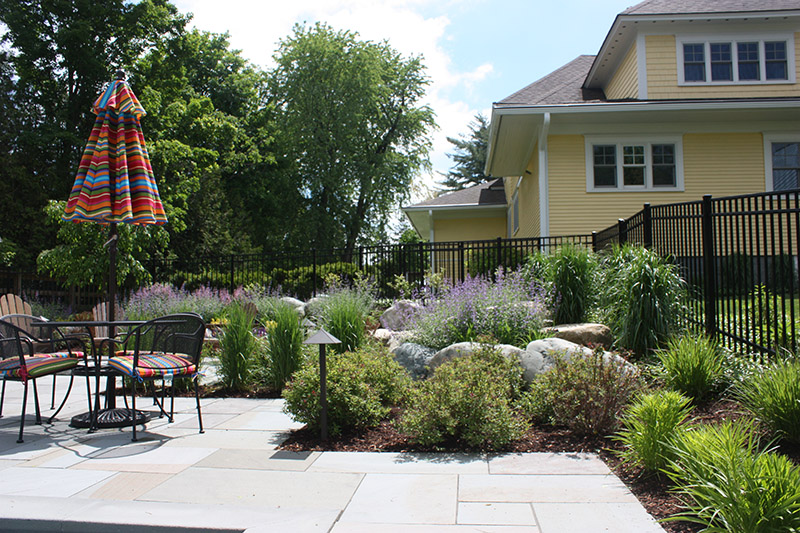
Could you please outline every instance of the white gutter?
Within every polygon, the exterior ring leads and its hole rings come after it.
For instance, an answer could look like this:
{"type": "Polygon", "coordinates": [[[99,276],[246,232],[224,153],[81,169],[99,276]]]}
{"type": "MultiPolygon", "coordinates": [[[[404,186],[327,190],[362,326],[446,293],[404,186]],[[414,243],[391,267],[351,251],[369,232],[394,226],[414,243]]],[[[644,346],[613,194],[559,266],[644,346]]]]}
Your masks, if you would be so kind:
{"type": "Polygon", "coordinates": [[[695,101],[669,102],[656,101],[642,102],[613,102],[591,103],[569,103],[546,106],[524,105],[510,105],[506,107],[495,106],[493,111],[501,115],[556,113],[562,114],[590,112],[628,112],[661,110],[662,111],[685,110],[722,110],[763,109],[796,109],[800,103],[800,99],[793,98],[789,100],[749,101],[742,99],[735,101],[712,102],[708,101],[699,102],[695,101]]]}
{"type": "Polygon", "coordinates": [[[540,131],[538,143],[538,166],[539,188],[540,236],[545,236],[550,235],[549,226],[549,203],[548,199],[549,193],[549,184],[547,158],[548,148],[548,136],[551,119],[551,114],[547,111],[544,115],[544,119],[542,127],[540,131]]]}
{"type": "Polygon", "coordinates": [[[506,207],[507,203],[505,204],[486,204],[482,205],[474,204],[458,204],[435,206],[425,206],[415,207],[411,206],[402,208],[400,209],[405,212],[412,211],[428,211],[429,213],[433,211],[439,211],[458,210],[468,208],[471,210],[475,209],[479,210],[496,209],[501,209],[506,207]]]}

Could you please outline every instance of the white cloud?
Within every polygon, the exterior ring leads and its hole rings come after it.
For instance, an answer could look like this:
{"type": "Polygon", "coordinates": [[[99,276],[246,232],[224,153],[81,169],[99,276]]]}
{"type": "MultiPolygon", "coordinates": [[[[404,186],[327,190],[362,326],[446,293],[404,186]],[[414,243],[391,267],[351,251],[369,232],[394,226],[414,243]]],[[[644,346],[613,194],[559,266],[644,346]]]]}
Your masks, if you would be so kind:
{"type": "Polygon", "coordinates": [[[231,47],[242,50],[244,56],[257,65],[268,69],[272,64],[272,57],[280,40],[290,35],[295,23],[326,22],[335,29],[357,31],[362,39],[387,42],[404,55],[422,55],[431,81],[425,102],[436,112],[439,129],[433,135],[433,152],[431,157],[434,173],[420,178],[430,187],[439,176],[434,172],[447,172],[452,162],[445,156],[451,146],[445,138],[467,132],[468,124],[479,110],[468,104],[464,98],[475,84],[486,79],[494,70],[488,62],[460,72],[453,65],[453,60],[442,45],[448,38],[449,19],[446,14],[424,15],[424,11],[434,9],[441,12],[457,8],[456,4],[467,0],[455,0],[445,7],[439,0],[308,0],[283,2],[248,0],[178,0],[176,4],[182,12],[194,12],[194,26],[202,30],[220,33],[229,31],[231,47]]]}

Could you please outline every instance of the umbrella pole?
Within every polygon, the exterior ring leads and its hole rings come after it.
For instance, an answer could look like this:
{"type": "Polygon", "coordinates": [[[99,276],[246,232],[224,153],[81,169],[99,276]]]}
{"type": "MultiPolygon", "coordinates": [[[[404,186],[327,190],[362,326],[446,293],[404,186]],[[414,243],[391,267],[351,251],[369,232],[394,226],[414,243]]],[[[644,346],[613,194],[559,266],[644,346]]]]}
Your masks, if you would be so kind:
{"type": "MultiPolygon", "coordinates": [[[[117,278],[116,273],[117,239],[118,241],[117,224],[111,222],[109,234],[109,257],[110,263],[109,267],[108,294],[109,298],[107,315],[109,323],[115,321],[116,282],[117,278]]],[[[109,330],[109,337],[114,337],[113,324],[109,330]]]]}

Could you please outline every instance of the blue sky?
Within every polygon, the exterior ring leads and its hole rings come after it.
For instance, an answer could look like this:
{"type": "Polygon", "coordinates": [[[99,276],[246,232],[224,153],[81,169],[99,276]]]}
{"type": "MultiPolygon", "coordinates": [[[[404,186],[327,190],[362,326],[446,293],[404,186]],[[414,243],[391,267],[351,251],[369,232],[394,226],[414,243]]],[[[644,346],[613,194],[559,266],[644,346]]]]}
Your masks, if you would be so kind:
{"type": "Polygon", "coordinates": [[[426,198],[438,178],[438,172],[446,173],[451,166],[447,153],[451,146],[445,139],[468,131],[468,125],[476,113],[490,114],[491,105],[581,55],[596,54],[617,13],[637,2],[629,0],[564,0],[558,1],[511,0],[175,0],[180,11],[194,13],[194,25],[201,30],[230,33],[232,46],[257,65],[268,69],[279,40],[289,35],[295,23],[325,22],[336,29],[357,31],[364,40],[386,40],[404,55],[423,54],[431,81],[426,102],[435,110],[440,130],[433,134],[432,174],[420,176],[414,196],[418,199],[426,198]]]}

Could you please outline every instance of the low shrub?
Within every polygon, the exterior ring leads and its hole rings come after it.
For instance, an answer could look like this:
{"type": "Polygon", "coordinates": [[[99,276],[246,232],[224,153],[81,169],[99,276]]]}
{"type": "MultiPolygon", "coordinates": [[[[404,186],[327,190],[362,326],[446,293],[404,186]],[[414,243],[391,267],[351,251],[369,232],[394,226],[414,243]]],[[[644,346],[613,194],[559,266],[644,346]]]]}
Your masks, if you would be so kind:
{"type": "Polygon", "coordinates": [[[742,404],[746,408],[776,436],[789,441],[800,444],[800,360],[778,362],[766,368],[760,373],[752,375],[749,379],[740,383],[735,390],[735,394],[742,404]]]}
{"type": "Polygon", "coordinates": [[[472,355],[454,359],[436,368],[432,377],[419,383],[410,395],[406,410],[399,423],[400,429],[411,436],[414,441],[424,445],[438,445],[450,440],[465,443],[470,446],[482,449],[497,449],[521,437],[527,429],[527,423],[515,412],[514,403],[519,397],[522,385],[522,370],[519,364],[504,357],[495,349],[487,345],[472,355]]]}
{"type": "Polygon", "coordinates": [[[299,321],[298,315],[294,308],[288,304],[281,302],[271,310],[271,321],[267,329],[267,353],[269,361],[269,379],[271,388],[280,392],[291,376],[300,366],[302,359],[302,343],[304,339],[304,333],[299,321]]]}
{"type": "Polygon", "coordinates": [[[482,278],[468,278],[463,282],[443,289],[437,298],[428,300],[426,305],[409,320],[406,326],[414,331],[414,342],[437,349],[459,342],[474,341],[481,335],[490,335],[500,343],[525,346],[529,341],[540,337],[546,311],[546,297],[540,285],[535,282],[526,282],[519,272],[506,273],[499,269],[495,282],[482,278]]]}
{"type": "Polygon", "coordinates": [[[706,525],[705,531],[764,533],[790,532],[800,530],[800,469],[784,456],[761,448],[752,423],[739,421],[713,425],[702,425],[683,433],[674,445],[674,459],[669,462],[666,472],[675,486],[675,490],[688,502],[688,509],[671,519],[689,521],[706,525]]]}
{"type": "Polygon", "coordinates": [[[664,468],[672,457],[672,445],[678,434],[679,429],[691,412],[691,400],[677,392],[663,390],[640,395],[628,406],[620,420],[622,428],[614,438],[623,444],[623,450],[618,453],[625,463],[641,466],[647,471],[658,472],[664,468]]]}
{"type": "Polygon", "coordinates": [[[253,315],[239,302],[235,302],[229,306],[227,313],[228,324],[223,329],[219,339],[220,345],[219,368],[222,383],[229,389],[235,391],[243,391],[249,380],[253,357],[257,347],[256,339],[252,332],[254,321],[253,315]]]}
{"type": "Polygon", "coordinates": [[[206,322],[224,315],[227,307],[233,300],[228,291],[223,289],[219,290],[208,287],[200,287],[193,291],[178,289],[168,284],[155,284],[141,288],[132,294],[122,306],[122,315],[129,320],[148,320],[175,313],[192,312],[200,314],[206,322]]]}
{"type": "Polygon", "coordinates": [[[660,347],[679,329],[679,320],[682,315],[686,289],[685,282],[681,279],[676,266],[652,251],[641,247],[627,245],[615,248],[601,263],[601,296],[600,300],[601,320],[611,328],[616,338],[618,346],[632,351],[640,357],[660,347]]]}
{"type": "Polygon", "coordinates": [[[714,341],[704,336],[695,337],[686,335],[670,340],[666,348],[658,352],[657,356],[664,369],[664,378],[666,386],[692,398],[696,404],[708,398],[718,391],[722,385],[725,371],[724,354],[714,341]]]}
{"type": "Polygon", "coordinates": [[[551,423],[568,427],[577,434],[606,436],[616,430],[620,414],[633,395],[640,390],[642,385],[639,371],[620,360],[604,356],[602,350],[596,350],[590,357],[575,353],[569,358],[557,357],[553,368],[542,374],[535,380],[525,402],[528,413],[537,418],[548,416],[551,423]]]}
{"type": "MultiPolygon", "coordinates": [[[[327,381],[328,423],[329,433],[334,436],[347,430],[375,426],[389,414],[391,406],[400,402],[405,396],[410,385],[410,378],[384,347],[372,344],[355,351],[329,355],[327,359],[327,381]]],[[[282,394],[286,401],[285,410],[296,421],[307,424],[311,430],[319,429],[321,409],[319,399],[320,377],[318,357],[309,357],[286,385],[282,394]]]]}

